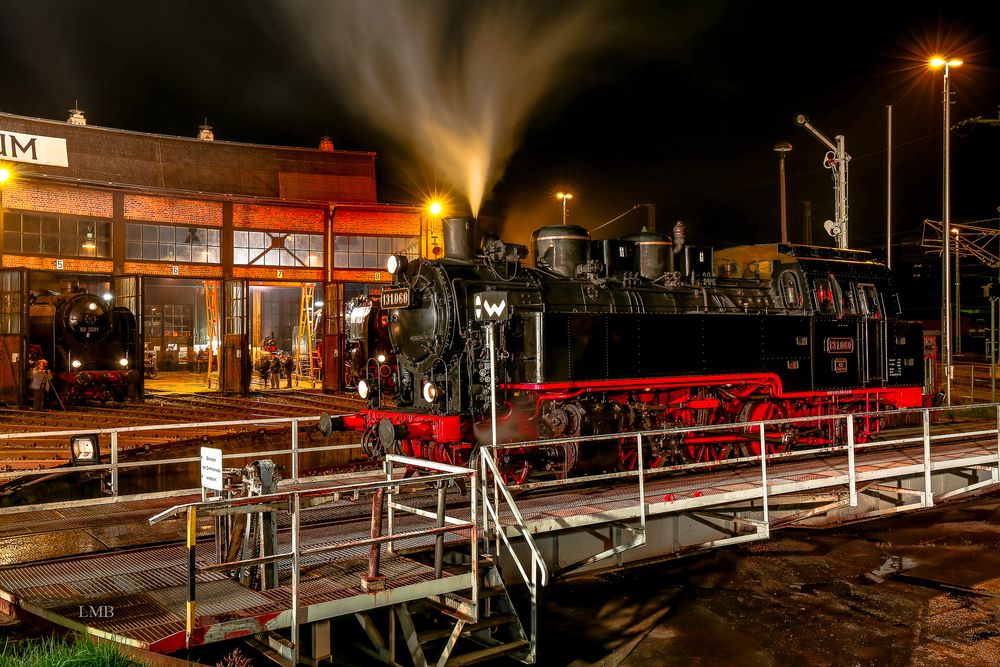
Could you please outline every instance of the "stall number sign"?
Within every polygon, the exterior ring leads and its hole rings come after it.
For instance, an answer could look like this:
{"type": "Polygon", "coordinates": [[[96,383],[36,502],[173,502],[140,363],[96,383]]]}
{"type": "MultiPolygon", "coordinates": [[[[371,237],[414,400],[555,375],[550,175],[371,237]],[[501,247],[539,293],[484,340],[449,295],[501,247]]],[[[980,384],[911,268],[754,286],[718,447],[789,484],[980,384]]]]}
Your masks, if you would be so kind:
{"type": "Polygon", "coordinates": [[[222,450],[214,448],[201,447],[201,487],[219,491],[223,491],[223,467],[222,450]]]}
{"type": "Polygon", "coordinates": [[[476,321],[505,321],[510,319],[510,309],[508,301],[508,296],[507,292],[490,291],[477,293],[474,298],[474,313],[476,321]]]}

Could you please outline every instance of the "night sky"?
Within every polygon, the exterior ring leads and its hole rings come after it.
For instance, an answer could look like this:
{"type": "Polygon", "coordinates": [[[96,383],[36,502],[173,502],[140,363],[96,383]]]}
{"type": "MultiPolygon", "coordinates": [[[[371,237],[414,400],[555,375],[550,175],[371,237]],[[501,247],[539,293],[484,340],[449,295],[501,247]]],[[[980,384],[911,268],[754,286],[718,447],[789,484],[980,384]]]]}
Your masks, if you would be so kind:
{"type": "MultiPolygon", "coordinates": [[[[904,3],[892,12],[874,2],[802,3],[707,0],[672,2],[621,1],[602,5],[613,21],[595,22],[576,38],[585,52],[559,68],[519,125],[506,168],[484,200],[483,216],[511,221],[512,235],[561,219],[557,190],[571,191],[570,221],[592,228],[641,202],[655,202],[660,230],[684,219],[695,242],[717,245],[777,240],[779,226],[777,141],[795,146],[787,161],[790,239],[803,240],[801,200],[812,202],[814,244],[832,245],[821,224],[833,215],[832,180],[821,164],[826,148],[792,121],[802,112],[828,137],[843,133],[850,156],[850,245],[884,253],[886,193],[886,104],[894,107],[894,226],[918,232],[923,218],[941,218],[941,73],[928,71],[925,59],[935,51],[964,58],[967,64],[952,71],[953,123],[975,116],[997,119],[1000,102],[1000,40],[987,3],[904,3]]],[[[406,158],[398,140],[368,123],[347,79],[331,79],[324,55],[349,47],[337,16],[348,1],[35,1],[3,2],[0,109],[10,113],[63,120],[76,101],[93,125],[192,137],[206,117],[220,140],[313,147],[326,132],[339,148],[379,153],[379,198],[386,203],[419,203],[428,189],[442,186],[435,169],[406,158]],[[304,35],[302,15],[319,11],[312,35],[304,35]]],[[[953,222],[984,220],[996,224],[1000,193],[1000,126],[970,125],[953,135],[953,222]]],[[[428,14],[441,30],[441,53],[460,61],[468,52],[470,17],[492,13],[519,16],[534,5],[531,21],[552,27],[582,3],[453,2],[416,0],[401,5],[428,14]]],[[[616,236],[637,231],[646,216],[637,210],[595,236],[616,236]]],[[[518,53],[491,52],[531,74],[533,63],[518,62],[518,53]]],[[[453,98],[428,91],[431,109],[447,107],[453,98]]],[[[490,98],[490,82],[476,82],[477,99],[490,98]]],[[[373,0],[367,4],[389,14],[395,5],[373,0]]],[[[909,238],[901,233],[894,241],[905,251],[909,238]]]]}

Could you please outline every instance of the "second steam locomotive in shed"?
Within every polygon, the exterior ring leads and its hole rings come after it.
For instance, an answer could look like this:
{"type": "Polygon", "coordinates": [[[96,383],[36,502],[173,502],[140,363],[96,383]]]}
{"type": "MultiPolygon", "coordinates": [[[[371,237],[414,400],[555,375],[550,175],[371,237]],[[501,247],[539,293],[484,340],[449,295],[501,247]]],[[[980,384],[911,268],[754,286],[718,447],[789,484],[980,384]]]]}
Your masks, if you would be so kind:
{"type": "Polygon", "coordinates": [[[128,308],[110,306],[108,301],[84,290],[74,283],[66,281],[59,292],[47,292],[34,295],[29,306],[29,362],[39,358],[46,359],[53,374],[53,387],[63,402],[121,400],[138,397],[141,363],[137,320],[128,308]]]}
{"type": "MultiPolygon", "coordinates": [[[[374,407],[335,421],[334,428],[361,430],[366,449],[376,455],[389,451],[458,464],[467,462],[477,444],[490,440],[491,398],[489,327],[494,327],[498,435],[501,442],[512,443],[500,456],[508,483],[523,483],[532,471],[547,470],[559,476],[636,467],[636,452],[614,440],[534,448],[517,448],[518,441],[688,426],[686,434],[645,438],[645,459],[655,465],[678,461],[712,461],[760,452],[759,438],[741,429],[698,431],[698,426],[915,407],[923,404],[923,338],[920,323],[903,320],[888,270],[864,251],[779,244],[741,246],[714,253],[710,248],[684,247],[679,229],[672,238],[647,231],[622,240],[592,241],[584,228],[569,225],[545,227],[532,234],[534,266],[526,265],[527,248],[487,236],[479,254],[472,254],[472,221],[464,219],[445,220],[446,257],[438,261],[389,257],[393,286],[382,291],[381,308],[388,314],[389,336],[399,364],[396,408],[374,407]]],[[[765,434],[769,452],[800,444],[824,444],[844,439],[828,422],[808,421],[776,426],[765,434]]],[[[372,398],[379,388],[371,379],[357,383],[361,396],[372,398]]],[[[866,438],[879,424],[859,419],[858,438],[866,438]]]]}

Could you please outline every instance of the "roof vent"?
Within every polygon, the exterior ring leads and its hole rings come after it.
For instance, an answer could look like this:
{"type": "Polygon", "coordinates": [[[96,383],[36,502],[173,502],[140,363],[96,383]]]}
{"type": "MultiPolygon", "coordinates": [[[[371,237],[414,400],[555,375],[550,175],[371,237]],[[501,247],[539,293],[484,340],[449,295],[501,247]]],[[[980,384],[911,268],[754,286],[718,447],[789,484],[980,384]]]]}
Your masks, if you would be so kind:
{"type": "Polygon", "coordinates": [[[74,125],[86,125],[87,123],[84,113],[84,111],[78,108],[78,102],[74,101],[74,108],[69,110],[69,115],[67,122],[74,125]]]}
{"type": "Polygon", "coordinates": [[[334,152],[335,148],[332,140],[327,134],[321,137],[319,144],[319,150],[326,152],[334,152]]]}
{"type": "Polygon", "coordinates": [[[199,140],[208,141],[214,141],[214,133],[211,126],[207,122],[207,117],[203,124],[199,126],[199,131],[197,137],[199,140]]]}

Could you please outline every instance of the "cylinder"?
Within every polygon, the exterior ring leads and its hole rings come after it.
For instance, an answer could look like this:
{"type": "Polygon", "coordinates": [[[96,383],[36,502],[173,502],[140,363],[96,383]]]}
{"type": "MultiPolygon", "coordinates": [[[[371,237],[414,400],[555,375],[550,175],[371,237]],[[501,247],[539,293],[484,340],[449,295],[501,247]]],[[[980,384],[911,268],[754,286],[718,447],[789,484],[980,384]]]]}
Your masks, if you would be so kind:
{"type": "Polygon", "coordinates": [[[643,231],[638,234],[627,236],[625,240],[634,241],[636,250],[635,256],[636,260],[636,269],[644,279],[655,280],[659,278],[670,269],[672,242],[667,235],[647,231],[643,231]]]}
{"type": "Polygon", "coordinates": [[[474,231],[472,218],[450,217],[442,219],[444,247],[444,258],[463,261],[471,261],[473,254],[473,241],[474,231]]]}
{"type": "Polygon", "coordinates": [[[531,241],[535,256],[535,266],[569,278],[575,277],[577,266],[588,261],[590,257],[590,234],[585,228],[573,225],[544,226],[532,233],[531,241]]]}

